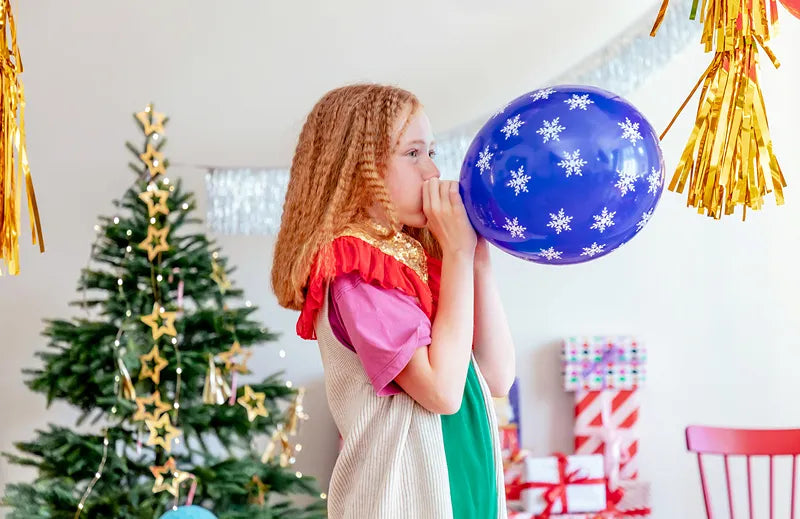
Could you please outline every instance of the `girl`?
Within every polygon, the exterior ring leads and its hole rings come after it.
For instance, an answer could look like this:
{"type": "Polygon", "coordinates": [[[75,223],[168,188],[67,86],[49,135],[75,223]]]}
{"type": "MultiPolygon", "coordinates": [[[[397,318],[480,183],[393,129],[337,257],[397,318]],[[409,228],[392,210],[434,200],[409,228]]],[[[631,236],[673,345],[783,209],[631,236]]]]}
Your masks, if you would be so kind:
{"type": "Polygon", "coordinates": [[[318,341],[324,367],[327,400],[344,443],[331,476],[328,507],[330,519],[491,519],[507,517],[496,422],[491,397],[505,395],[513,381],[515,366],[513,343],[491,271],[487,243],[478,239],[469,222],[455,182],[440,181],[434,157],[431,126],[416,97],[405,90],[379,85],[356,85],[332,90],[315,105],[302,129],[293,162],[272,271],[272,285],[281,306],[301,311],[296,330],[301,337],[318,341]]]}

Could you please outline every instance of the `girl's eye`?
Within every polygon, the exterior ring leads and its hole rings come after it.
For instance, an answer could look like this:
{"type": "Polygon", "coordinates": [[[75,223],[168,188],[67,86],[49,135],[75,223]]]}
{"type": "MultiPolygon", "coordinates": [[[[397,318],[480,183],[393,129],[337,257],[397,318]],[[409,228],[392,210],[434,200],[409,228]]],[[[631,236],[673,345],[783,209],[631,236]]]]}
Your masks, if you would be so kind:
{"type": "Polygon", "coordinates": [[[408,155],[411,157],[416,158],[418,155],[418,150],[414,149],[414,150],[409,151],[407,155],[408,155]]]}
{"type": "Polygon", "coordinates": [[[429,153],[429,157],[432,159],[435,158],[435,157],[437,154],[435,150],[431,150],[429,153]]]}

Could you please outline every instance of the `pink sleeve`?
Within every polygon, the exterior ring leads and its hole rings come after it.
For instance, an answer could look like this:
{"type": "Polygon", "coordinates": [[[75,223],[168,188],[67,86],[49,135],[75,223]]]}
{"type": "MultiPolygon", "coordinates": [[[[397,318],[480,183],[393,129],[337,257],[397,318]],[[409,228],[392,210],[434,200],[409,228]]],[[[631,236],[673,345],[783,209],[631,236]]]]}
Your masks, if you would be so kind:
{"type": "Polygon", "coordinates": [[[335,312],[349,343],[358,356],[378,396],[387,396],[403,391],[392,381],[407,365],[417,348],[429,345],[431,341],[431,322],[413,298],[396,289],[386,289],[364,282],[358,274],[347,274],[338,277],[331,283],[331,297],[335,312]]]}

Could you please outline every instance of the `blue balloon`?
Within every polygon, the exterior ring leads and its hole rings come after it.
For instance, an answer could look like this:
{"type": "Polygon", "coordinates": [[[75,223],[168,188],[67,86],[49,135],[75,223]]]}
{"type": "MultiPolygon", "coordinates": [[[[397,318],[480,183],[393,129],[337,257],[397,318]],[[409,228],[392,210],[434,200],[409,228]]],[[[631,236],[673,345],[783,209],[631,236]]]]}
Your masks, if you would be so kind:
{"type": "Polygon", "coordinates": [[[606,255],[628,241],[644,227],[652,216],[663,190],[664,166],[658,136],[643,115],[631,104],[613,93],[589,86],[554,86],[522,95],[498,111],[480,130],[470,145],[461,170],[460,187],[469,218],[477,233],[502,250],[521,258],[543,264],[569,264],[580,263],[606,255]]]}
{"type": "Polygon", "coordinates": [[[194,505],[187,506],[183,506],[179,507],[175,510],[171,510],[162,515],[159,519],[218,519],[215,515],[209,511],[201,507],[194,505]]]}

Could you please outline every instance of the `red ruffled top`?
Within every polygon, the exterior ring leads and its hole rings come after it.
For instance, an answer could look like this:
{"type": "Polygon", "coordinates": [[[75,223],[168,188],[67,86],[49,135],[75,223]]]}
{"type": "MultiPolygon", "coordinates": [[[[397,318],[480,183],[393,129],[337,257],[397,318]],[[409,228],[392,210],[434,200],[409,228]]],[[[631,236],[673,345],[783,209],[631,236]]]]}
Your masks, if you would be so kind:
{"type": "Polygon", "coordinates": [[[333,241],[331,247],[333,265],[332,274],[325,276],[315,263],[312,267],[305,300],[296,328],[297,334],[303,339],[316,340],[315,325],[318,313],[324,302],[326,284],[339,275],[357,272],[364,281],[386,289],[397,289],[410,296],[418,298],[420,307],[429,318],[433,319],[438,301],[441,272],[441,261],[426,254],[428,273],[428,282],[423,281],[413,269],[374,246],[356,237],[350,236],[340,236],[333,241]]]}

